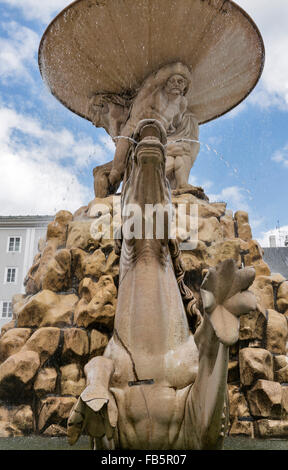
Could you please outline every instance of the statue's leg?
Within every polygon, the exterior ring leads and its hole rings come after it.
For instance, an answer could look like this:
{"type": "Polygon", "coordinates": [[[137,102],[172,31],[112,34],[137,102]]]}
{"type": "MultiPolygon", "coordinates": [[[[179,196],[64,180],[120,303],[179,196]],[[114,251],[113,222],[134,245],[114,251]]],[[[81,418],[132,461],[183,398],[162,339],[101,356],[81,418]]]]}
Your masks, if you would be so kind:
{"type": "Polygon", "coordinates": [[[196,429],[196,440],[198,449],[221,449],[223,444],[228,411],[227,408],[227,379],[229,355],[229,347],[219,342],[210,321],[205,314],[201,325],[196,332],[194,337],[199,350],[199,367],[196,379],[187,398],[185,413],[184,427],[185,431],[185,438],[188,448],[191,443],[191,439],[195,440],[195,433],[190,436],[190,429],[196,429]]]}
{"type": "Polygon", "coordinates": [[[112,360],[102,356],[92,358],[85,367],[85,373],[87,380],[87,386],[81,394],[76,404],[72,410],[68,420],[68,440],[72,446],[78,439],[83,430],[86,429],[89,435],[94,439],[101,439],[105,434],[109,442],[113,439],[118,417],[118,412],[115,400],[109,389],[110,380],[114,372],[114,364],[112,360]]]}
{"type": "Polygon", "coordinates": [[[191,144],[190,148],[190,152],[176,157],[175,166],[175,176],[177,184],[177,189],[182,188],[188,185],[188,182],[191,169],[194,164],[196,159],[199,152],[200,145],[197,143],[191,144]]]}
{"type": "Polygon", "coordinates": [[[175,162],[175,174],[177,189],[183,188],[184,187],[188,185],[188,183],[190,172],[191,169],[193,164],[191,160],[191,156],[189,155],[182,155],[184,156],[179,157],[181,156],[176,157],[175,162]]]}
{"type": "Polygon", "coordinates": [[[125,138],[120,138],[117,142],[112,169],[109,176],[109,181],[111,185],[114,185],[122,179],[125,171],[125,167],[126,159],[129,149],[130,145],[129,140],[125,138]]]}
{"type": "Polygon", "coordinates": [[[175,170],[175,158],[171,156],[167,156],[166,159],[165,171],[171,187],[171,189],[174,189],[176,187],[175,170]]]}

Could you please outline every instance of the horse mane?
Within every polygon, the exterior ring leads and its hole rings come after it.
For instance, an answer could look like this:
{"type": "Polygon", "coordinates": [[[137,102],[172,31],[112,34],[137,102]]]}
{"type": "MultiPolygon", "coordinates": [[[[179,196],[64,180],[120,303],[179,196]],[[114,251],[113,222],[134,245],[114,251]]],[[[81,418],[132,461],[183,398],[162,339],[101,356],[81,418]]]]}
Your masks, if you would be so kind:
{"type": "Polygon", "coordinates": [[[181,294],[187,317],[190,328],[193,334],[195,332],[202,322],[202,316],[199,309],[197,307],[197,300],[192,291],[184,282],[185,271],[183,265],[181,257],[181,252],[177,240],[170,240],[168,245],[178,286],[181,294]]]}

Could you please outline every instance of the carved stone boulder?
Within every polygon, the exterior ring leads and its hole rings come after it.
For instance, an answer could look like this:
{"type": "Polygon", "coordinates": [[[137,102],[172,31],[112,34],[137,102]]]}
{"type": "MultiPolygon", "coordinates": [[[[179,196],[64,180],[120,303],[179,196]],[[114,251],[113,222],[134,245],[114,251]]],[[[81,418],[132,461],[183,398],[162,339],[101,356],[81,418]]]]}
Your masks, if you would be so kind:
{"type": "Polygon", "coordinates": [[[256,417],[279,419],[281,418],[282,410],[282,390],[281,385],[277,382],[270,381],[266,380],[258,380],[254,387],[249,391],[247,395],[250,409],[253,416],[256,417]]]}
{"type": "Polygon", "coordinates": [[[286,317],[282,314],[274,310],[268,309],[268,319],[266,337],[266,347],[271,353],[275,354],[286,355],[286,346],[288,335],[288,327],[286,317]]]}
{"type": "Polygon", "coordinates": [[[40,370],[37,375],[34,384],[34,388],[36,395],[40,398],[46,395],[55,393],[56,389],[57,376],[57,372],[55,368],[49,367],[45,367],[40,370]]]}
{"type": "Polygon", "coordinates": [[[245,348],[240,351],[239,355],[240,373],[240,378],[242,385],[246,386],[250,386],[258,379],[273,380],[273,358],[272,354],[268,351],[264,349],[258,348],[245,348]]]}
{"type": "Polygon", "coordinates": [[[3,334],[0,340],[0,360],[3,362],[10,356],[15,353],[19,352],[24,345],[31,334],[32,330],[28,328],[14,328],[9,330],[3,334]]]}

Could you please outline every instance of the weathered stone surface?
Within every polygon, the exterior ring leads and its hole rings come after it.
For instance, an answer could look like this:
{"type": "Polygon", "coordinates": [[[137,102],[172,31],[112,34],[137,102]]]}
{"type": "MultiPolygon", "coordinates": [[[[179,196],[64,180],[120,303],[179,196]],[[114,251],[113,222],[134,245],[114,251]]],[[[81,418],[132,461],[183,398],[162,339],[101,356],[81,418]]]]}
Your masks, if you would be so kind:
{"type": "Polygon", "coordinates": [[[288,383],[288,357],[285,355],[274,356],[274,380],[280,383],[288,383]]]}
{"type": "Polygon", "coordinates": [[[246,254],[244,256],[244,262],[245,266],[253,266],[256,272],[256,276],[270,276],[271,273],[269,267],[263,260],[263,250],[258,242],[254,240],[249,240],[246,245],[243,249],[246,254]]]}
{"type": "Polygon", "coordinates": [[[2,326],[1,331],[1,338],[7,331],[11,330],[11,329],[16,327],[16,320],[13,320],[8,323],[2,326]]]}
{"type": "Polygon", "coordinates": [[[288,419],[288,387],[286,383],[285,386],[282,386],[282,407],[281,418],[284,419],[288,419]]]}
{"type": "Polygon", "coordinates": [[[36,379],[34,383],[34,388],[35,392],[38,397],[42,397],[48,394],[54,393],[56,388],[57,374],[56,369],[49,367],[40,370],[37,375],[36,379]]]}
{"type": "Polygon", "coordinates": [[[271,272],[269,266],[262,260],[257,261],[259,262],[255,262],[253,266],[255,270],[256,274],[256,276],[270,276],[271,272]]]}
{"type": "Polygon", "coordinates": [[[229,435],[234,436],[242,435],[249,436],[253,436],[253,423],[246,421],[241,421],[242,418],[249,418],[250,416],[248,406],[244,394],[241,392],[239,387],[234,385],[228,385],[229,400],[229,404],[230,426],[229,435]]]}
{"type": "Polygon", "coordinates": [[[256,426],[257,436],[263,438],[287,438],[288,436],[288,420],[278,420],[263,419],[257,421],[255,424],[256,426]]]}
{"type": "Polygon", "coordinates": [[[257,301],[263,308],[268,309],[274,309],[274,296],[272,283],[272,279],[268,276],[258,276],[255,280],[250,289],[255,295],[257,299],[257,301]]]}
{"type": "Polygon", "coordinates": [[[25,434],[29,434],[33,431],[34,425],[34,421],[33,412],[31,406],[27,405],[21,405],[19,406],[11,407],[9,410],[9,420],[21,433],[25,434]]]}
{"type": "Polygon", "coordinates": [[[52,437],[62,437],[67,436],[67,430],[65,427],[58,425],[51,424],[43,433],[43,436],[52,437]]]}
{"type": "Polygon", "coordinates": [[[223,238],[226,239],[233,239],[235,236],[235,229],[234,222],[233,218],[226,215],[222,217],[221,216],[220,223],[222,228],[223,238]]]}
{"type": "Polygon", "coordinates": [[[12,297],[12,302],[13,318],[15,318],[15,320],[18,316],[18,311],[24,304],[26,300],[26,295],[22,294],[17,294],[12,297]]]}
{"type": "Polygon", "coordinates": [[[106,268],[106,258],[104,254],[101,249],[97,249],[91,254],[86,253],[84,250],[78,249],[72,249],[73,259],[74,271],[77,278],[81,281],[86,276],[94,278],[96,280],[100,278],[105,272],[106,268]]]}
{"type": "Polygon", "coordinates": [[[233,420],[238,417],[249,417],[250,415],[247,403],[244,395],[240,390],[239,386],[233,385],[228,385],[229,403],[229,409],[230,419],[233,420]]]}
{"type": "MultiPolygon", "coordinates": [[[[212,202],[214,203],[209,203],[212,207],[217,209],[220,213],[220,217],[226,215],[224,214],[228,215],[226,208],[227,208],[227,203],[223,202],[212,202]]],[[[204,200],[203,202],[205,202],[204,200]]]]}
{"type": "Polygon", "coordinates": [[[229,361],[228,366],[228,383],[234,383],[239,381],[239,365],[238,361],[229,361]]]}
{"type": "Polygon", "coordinates": [[[248,251],[248,253],[244,255],[244,260],[245,266],[249,266],[253,265],[258,262],[263,258],[263,250],[259,243],[255,240],[249,240],[246,246],[245,247],[245,251],[248,251]]]}
{"type": "Polygon", "coordinates": [[[198,220],[198,236],[199,240],[208,243],[214,243],[223,240],[223,234],[222,229],[220,223],[217,219],[216,217],[211,217],[208,219],[203,218],[199,217],[198,220]]]}
{"type": "Polygon", "coordinates": [[[277,382],[270,381],[266,380],[258,380],[254,387],[249,391],[248,390],[247,396],[251,413],[254,417],[258,417],[280,419],[282,411],[282,390],[281,385],[277,382]]]}
{"type": "Polygon", "coordinates": [[[66,246],[67,249],[76,248],[80,248],[84,250],[93,251],[99,247],[99,241],[94,239],[91,234],[90,230],[93,219],[82,221],[77,220],[70,223],[68,230],[68,236],[66,246]]]}
{"type": "Polygon", "coordinates": [[[56,215],[54,221],[53,221],[48,225],[47,229],[47,233],[46,237],[47,241],[51,240],[52,239],[57,239],[58,241],[58,246],[63,245],[66,243],[67,228],[68,224],[72,221],[73,216],[72,215],[69,211],[59,211],[56,215]]]}
{"type": "Polygon", "coordinates": [[[72,397],[49,397],[40,401],[39,412],[38,427],[40,432],[42,432],[52,424],[58,424],[66,428],[67,421],[72,407],[76,403],[76,398],[72,397]]]}
{"type": "Polygon", "coordinates": [[[273,284],[278,285],[276,286],[280,286],[281,283],[285,281],[285,280],[284,276],[279,273],[271,273],[271,277],[273,284]]]}
{"type": "Polygon", "coordinates": [[[25,290],[27,295],[33,295],[40,291],[42,287],[42,280],[48,268],[50,262],[54,257],[59,243],[57,238],[53,238],[47,242],[42,254],[38,253],[34,258],[32,266],[29,270],[24,280],[25,290]]]}
{"type": "Polygon", "coordinates": [[[288,308],[288,281],[286,281],[280,284],[277,294],[277,307],[280,312],[286,312],[286,311],[288,308]]]}
{"type": "Polygon", "coordinates": [[[232,239],[230,240],[224,240],[226,241],[216,243],[210,247],[209,247],[207,251],[208,255],[205,260],[208,266],[216,266],[220,262],[230,258],[234,259],[238,266],[241,267],[240,246],[240,239],[232,239]]]}
{"type": "Polygon", "coordinates": [[[288,330],[287,321],[284,315],[274,310],[268,309],[268,319],[266,337],[266,347],[271,353],[278,354],[282,354],[280,355],[286,354],[286,344],[288,337],[288,330]]]}
{"type": "Polygon", "coordinates": [[[183,251],[181,257],[183,265],[185,272],[190,273],[198,273],[207,268],[207,263],[205,259],[208,256],[207,247],[204,242],[198,240],[196,248],[192,251],[183,251]]]}
{"type": "Polygon", "coordinates": [[[91,331],[90,342],[90,358],[97,356],[102,355],[106,346],[107,346],[109,340],[108,335],[104,334],[94,329],[91,331]]]}
{"type": "Polygon", "coordinates": [[[3,405],[1,406],[0,407],[0,423],[4,422],[9,420],[9,411],[7,407],[3,405]]]}
{"type": "Polygon", "coordinates": [[[246,223],[240,226],[238,224],[238,234],[239,238],[240,238],[245,241],[248,241],[252,239],[252,231],[250,226],[249,223],[246,223]]]}
{"type": "Polygon", "coordinates": [[[64,339],[63,344],[62,355],[65,360],[80,360],[84,358],[88,355],[89,351],[89,343],[87,333],[83,330],[76,328],[70,328],[64,330],[64,339]]]}
{"type": "Polygon", "coordinates": [[[110,275],[114,278],[113,279],[119,275],[119,256],[115,253],[114,249],[108,256],[106,261],[105,270],[105,274],[110,275]]]}
{"type": "Polygon", "coordinates": [[[176,196],[172,194],[172,203],[175,209],[178,210],[179,205],[186,205],[186,215],[190,214],[190,204],[198,206],[197,211],[198,209],[198,216],[202,218],[209,218],[214,217],[219,218],[225,214],[226,207],[226,203],[210,203],[204,200],[198,198],[192,194],[183,194],[176,196]]]}
{"type": "Polygon", "coordinates": [[[250,437],[254,438],[254,433],[253,422],[247,421],[241,421],[236,418],[235,418],[233,422],[229,431],[229,436],[243,436],[250,437]]]}
{"type": "Polygon", "coordinates": [[[244,386],[251,386],[253,382],[259,379],[273,380],[273,358],[270,352],[264,349],[258,348],[245,348],[239,351],[240,378],[241,382],[244,386]]]}
{"type": "Polygon", "coordinates": [[[12,401],[20,395],[27,384],[29,384],[36,374],[40,366],[40,362],[39,355],[33,351],[21,351],[11,356],[4,362],[0,366],[0,397],[8,397],[12,401]]]}
{"type": "Polygon", "coordinates": [[[35,257],[32,266],[28,272],[24,282],[27,295],[35,295],[39,290],[47,288],[56,291],[60,291],[67,287],[70,281],[69,277],[71,261],[69,251],[60,249],[61,248],[65,247],[67,232],[67,225],[72,219],[72,214],[67,211],[61,211],[56,214],[54,221],[49,224],[47,228],[47,241],[45,246],[41,247],[41,253],[38,253],[35,257]]]}
{"type": "Polygon", "coordinates": [[[22,436],[22,432],[17,428],[8,422],[0,422],[0,438],[4,438],[13,437],[22,436]]]}
{"type": "Polygon", "coordinates": [[[66,249],[63,249],[56,252],[54,257],[50,261],[47,267],[47,269],[42,278],[42,289],[46,290],[45,289],[57,292],[68,290],[71,284],[71,255],[70,251],[66,249]]]}
{"type": "Polygon", "coordinates": [[[224,205],[211,204],[205,201],[200,201],[198,198],[198,216],[202,218],[209,218],[214,217],[218,218],[222,216],[225,212],[225,208],[224,205]]]}
{"type": "Polygon", "coordinates": [[[9,330],[1,337],[0,344],[0,360],[1,362],[5,361],[8,357],[17,352],[19,352],[24,345],[31,334],[33,330],[26,328],[14,328],[9,330]]]}
{"type": "Polygon", "coordinates": [[[248,213],[244,211],[237,211],[234,216],[234,218],[237,224],[238,235],[242,240],[247,241],[248,241],[252,239],[252,235],[251,228],[249,224],[249,220],[248,213]]]}
{"type": "Polygon", "coordinates": [[[0,407],[0,437],[12,437],[21,436],[25,434],[29,434],[33,431],[34,423],[32,408],[28,405],[13,406],[9,405],[0,407]]]}
{"type": "Polygon", "coordinates": [[[50,222],[47,228],[47,233],[46,238],[48,242],[52,239],[56,239],[57,241],[57,247],[65,245],[66,239],[66,226],[61,224],[60,224],[54,220],[55,221],[50,222]]]}
{"type": "Polygon", "coordinates": [[[113,197],[116,197],[112,195],[104,198],[101,198],[97,197],[88,204],[88,207],[87,216],[91,218],[98,218],[102,215],[108,214],[112,213],[113,203],[113,197]]]}
{"type": "Polygon", "coordinates": [[[74,294],[64,295],[57,294],[48,290],[43,290],[28,300],[19,312],[18,321],[18,327],[42,327],[47,326],[60,327],[72,325],[72,319],[75,306],[78,301],[78,297],[74,294]]]}
{"type": "Polygon", "coordinates": [[[86,382],[85,378],[84,378],[82,369],[78,364],[74,363],[61,367],[61,395],[70,395],[78,397],[82,392],[85,388],[86,382]]]}
{"type": "Polygon", "coordinates": [[[251,312],[240,317],[240,323],[239,340],[258,340],[262,341],[265,335],[266,331],[266,317],[263,312],[257,310],[252,312],[251,312]]]}
{"type": "Polygon", "coordinates": [[[38,252],[41,254],[42,253],[44,249],[46,244],[46,240],[44,238],[40,238],[38,241],[38,252]]]}
{"type": "Polygon", "coordinates": [[[61,225],[67,226],[73,219],[73,217],[72,213],[66,210],[61,210],[56,213],[55,218],[54,220],[61,225]]]}
{"type": "Polygon", "coordinates": [[[82,298],[82,287],[84,290],[83,297],[78,304],[75,311],[75,324],[80,327],[87,327],[95,323],[103,324],[110,328],[112,328],[114,320],[116,305],[116,300],[117,290],[111,276],[102,276],[92,289],[90,284],[90,294],[84,288],[84,283],[79,288],[80,294],[82,298]],[[89,295],[94,294],[93,296],[89,301],[89,295]]]}
{"type": "Polygon", "coordinates": [[[73,221],[85,220],[86,217],[87,219],[88,207],[89,206],[82,206],[74,212],[73,217],[73,221]]]}
{"type": "Polygon", "coordinates": [[[58,347],[60,338],[60,329],[52,327],[47,327],[45,328],[40,328],[36,331],[33,334],[26,343],[22,350],[23,351],[34,351],[38,353],[40,360],[41,366],[50,358],[54,355],[58,347]]]}

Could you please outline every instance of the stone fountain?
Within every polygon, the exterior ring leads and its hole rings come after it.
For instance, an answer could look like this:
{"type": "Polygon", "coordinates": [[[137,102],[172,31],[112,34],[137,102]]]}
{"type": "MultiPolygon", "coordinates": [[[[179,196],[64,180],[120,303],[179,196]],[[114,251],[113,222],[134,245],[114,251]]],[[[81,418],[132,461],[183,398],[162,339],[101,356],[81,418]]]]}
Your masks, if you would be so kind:
{"type": "MultiPolygon", "coordinates": [[[[94,449],[222,449],[225,434],[269,437],[284,436],[288,427],[288,363],[286,355],[288,300],[288,282],[279,275],[272,275],[263,260],[261,247],[252,237],[247,213],[241,211],[231,214],[224,203],[210,203],[202,188],[189,186],[188,177],[199,150],[199,125],[223,115],[242,101],[256,85],[263,67],[264,49],[259,31],[247,14],[233,2],[220,0],[78,0],[62,11],[48,27],[40,43],[39,62],[42,77],[55,97],[71,110],[107,131],[117,145],[113,161],[94,169],[95,199],[74,213],[60,211],[48,228],[46,237],[25,280],[26,294],[15,296],[13,303],[13,321],[3,328],[0,343],[1,436],[37,433],[49,436],[67,435],[72,445],[82,432],[90,434],[94,449]],[[157,204],[163,212],[163,235],[142,233],[147,218],[140,216],[142,237],[131,236],[123,229],[130,219],[126,208],[132,203],[143,211],[146,204],[157,204]],[[182,206],[196,206],[198,213],[198,240],[188,249],[181,230],[170,236],[172,204],[177,217],[182,206]],[[122,215],[122,237],[95,230],[95,225],[103,227],[111,215],[115,216],[115,206],[122,215]],[[115,194],[122,180],[123,184],[121,197],[115,194]]],[[[185,228],[192,215],[185,211],[185,228]]]]}

